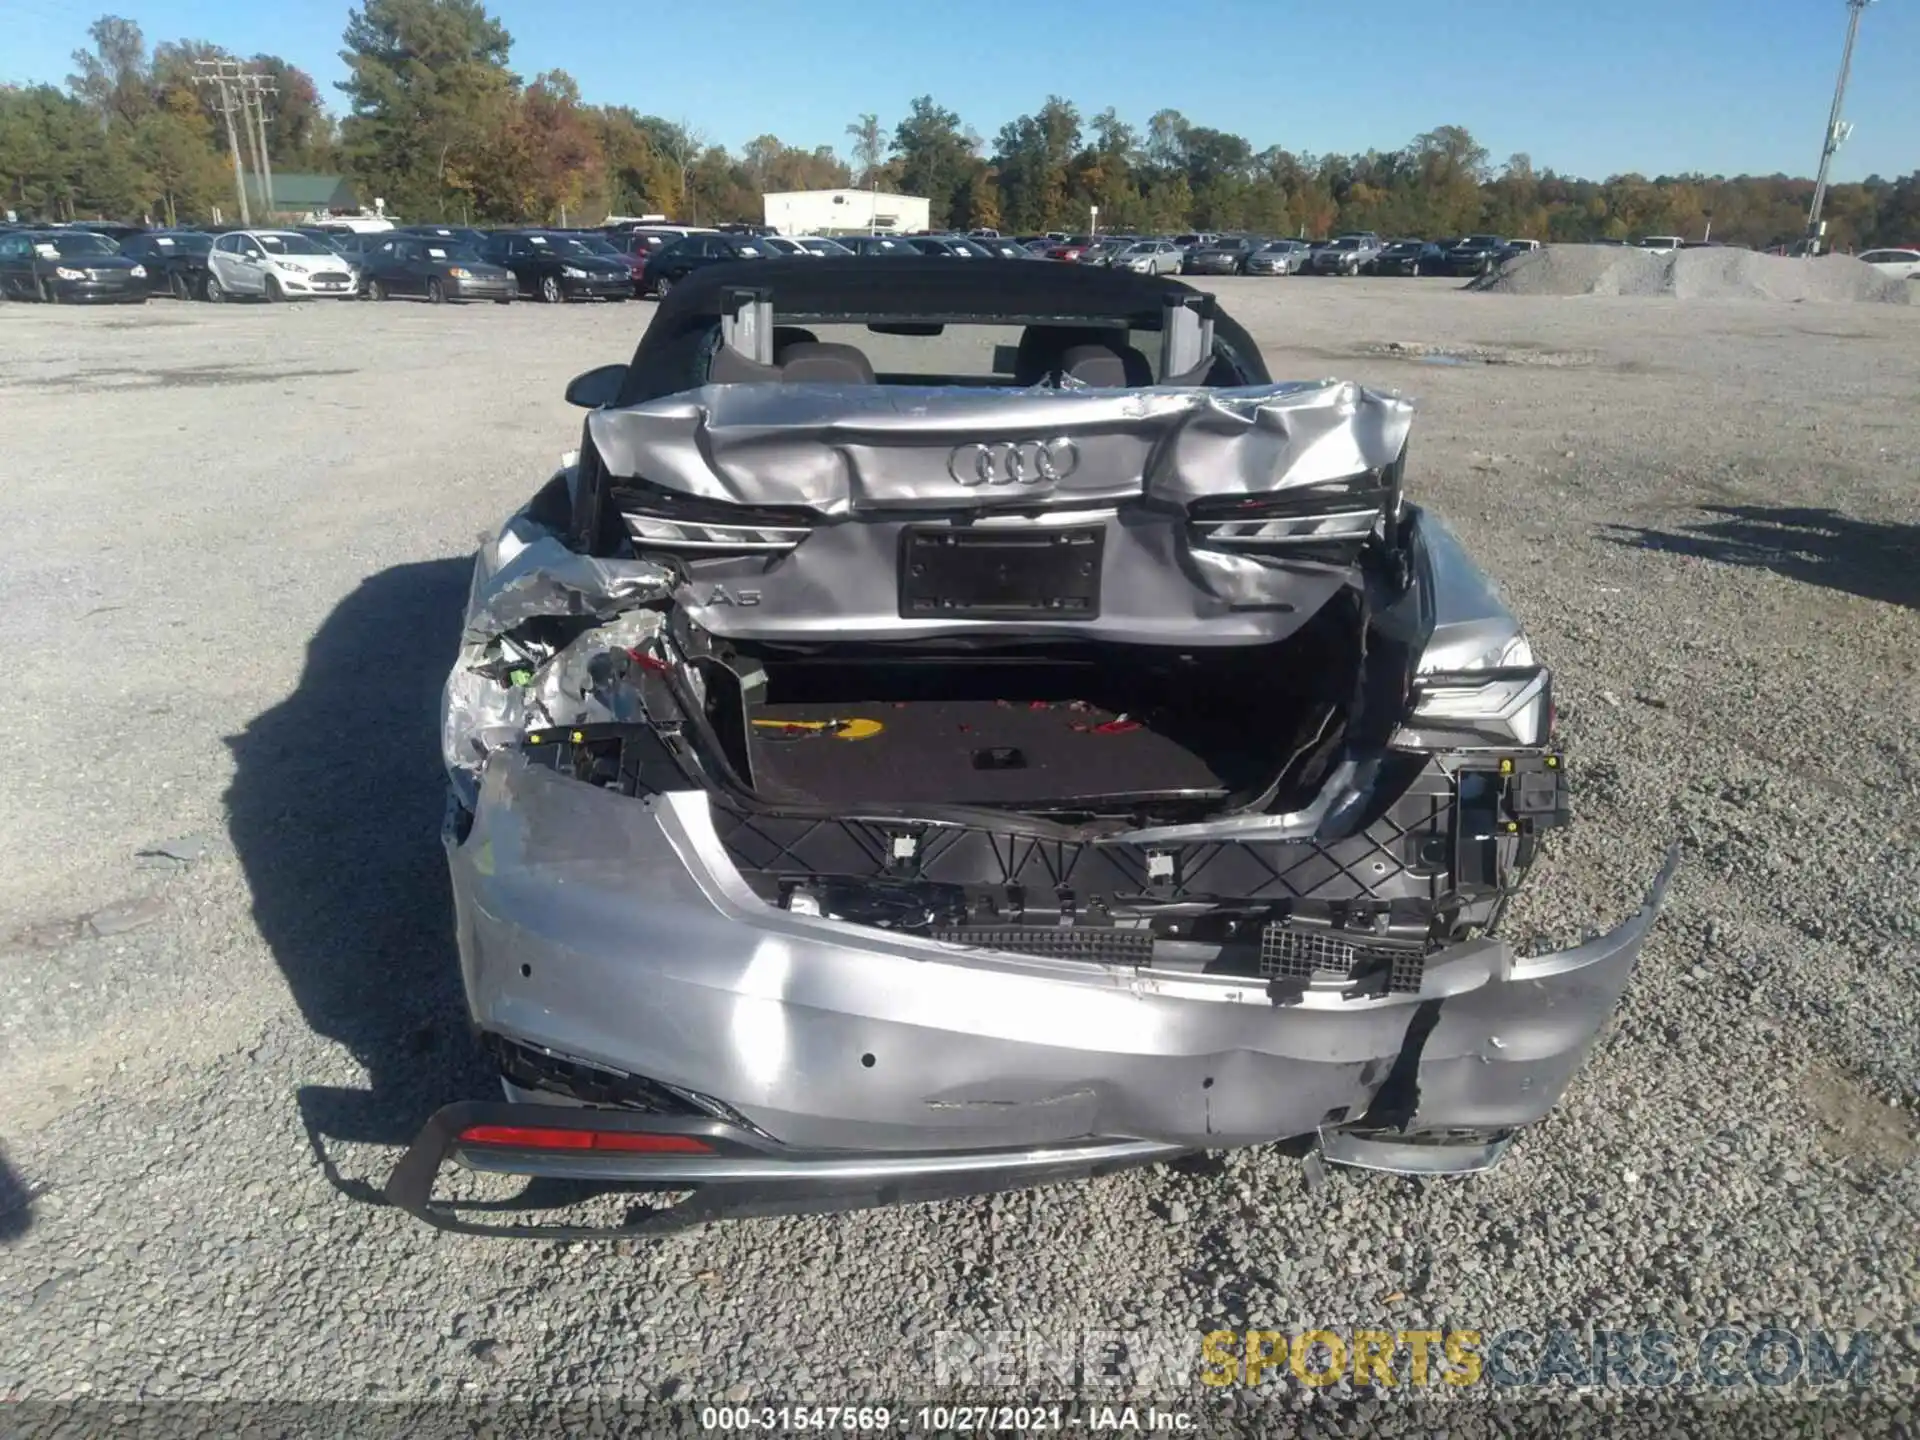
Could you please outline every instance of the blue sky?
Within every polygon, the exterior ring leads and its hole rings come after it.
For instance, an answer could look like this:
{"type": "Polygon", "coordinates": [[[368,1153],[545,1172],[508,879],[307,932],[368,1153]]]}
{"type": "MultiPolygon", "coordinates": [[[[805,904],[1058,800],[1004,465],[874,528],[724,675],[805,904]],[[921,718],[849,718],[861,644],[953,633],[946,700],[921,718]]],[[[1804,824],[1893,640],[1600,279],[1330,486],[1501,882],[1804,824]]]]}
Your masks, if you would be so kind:
{"type": "MultiPolygon", "coordinates": [[[[1498,160],[1524,149],[1538,167],[1595,178],[1625,172],[1813,173],[1845,28],[1843,0],[1512,0],[1462,7],[1445,0],[1071,0],[754,0],[692,5],[665,0],[498,0],[490,7],[515,38],[511,64],[521,74],[565,68],[593,103],[620,103],[691,123],[713,141],[735,147],[758,134],[846,151],[845,124],[870,109],[890,128],[914,96],[930,93],[989,141],[1002,123],[1060,93],[1089,116],[1110,104],[1137,126],[1161,106],[1179,109],[1192,121],[1304,152],[1392,149],[1439,123],[1464,123],[1498,160]]],[[[0,80],[63,82],[95,7],[129,15],[155,40],[203,37],[243,54],[274,52],[311,71],[338,112],[339,45],[348,6],[319,0],[0,0],[8,19],[0,80]]],[[[1867,10],[1846,114],[1858,127],[1836,162],[1837,179],[1920,170],[1920,3],[1888,0],[1867,10]]]]}

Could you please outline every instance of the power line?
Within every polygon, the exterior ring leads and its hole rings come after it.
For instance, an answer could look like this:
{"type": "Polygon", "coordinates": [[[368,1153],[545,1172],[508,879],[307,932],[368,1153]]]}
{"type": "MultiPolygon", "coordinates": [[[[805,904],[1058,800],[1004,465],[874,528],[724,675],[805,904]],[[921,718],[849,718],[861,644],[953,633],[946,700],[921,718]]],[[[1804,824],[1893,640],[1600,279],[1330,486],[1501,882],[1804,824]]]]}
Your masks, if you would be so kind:
{"type": "Polygon", "coordinates": [[[1844,101],[1861,18],[1865,9],[1874,0],[1846,0],[1849,11],[1847,34],[1829,118],[1807,226],[1808,253],[1818,252],[1821,235],[1821,219],[1832,161],[1838,149],[1851,133],[1853,126],[1842,119],[1844,101]]]}

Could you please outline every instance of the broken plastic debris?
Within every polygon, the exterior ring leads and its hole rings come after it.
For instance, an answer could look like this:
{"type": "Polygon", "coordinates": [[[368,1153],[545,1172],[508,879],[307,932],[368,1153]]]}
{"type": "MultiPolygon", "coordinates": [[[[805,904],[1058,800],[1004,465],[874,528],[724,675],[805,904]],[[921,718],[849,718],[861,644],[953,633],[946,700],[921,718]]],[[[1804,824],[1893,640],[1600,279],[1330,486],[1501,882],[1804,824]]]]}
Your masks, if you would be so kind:
{"type": "Polygon", "coordinates": [[[1325,1162],[1320,1151],[1316,1149],[1309,1152],[1303,1159],[1302,1168],[1303,1181],[1308,1194],[1316,1193],[1326,1184],[1327,1174],[1325,1162]]]}

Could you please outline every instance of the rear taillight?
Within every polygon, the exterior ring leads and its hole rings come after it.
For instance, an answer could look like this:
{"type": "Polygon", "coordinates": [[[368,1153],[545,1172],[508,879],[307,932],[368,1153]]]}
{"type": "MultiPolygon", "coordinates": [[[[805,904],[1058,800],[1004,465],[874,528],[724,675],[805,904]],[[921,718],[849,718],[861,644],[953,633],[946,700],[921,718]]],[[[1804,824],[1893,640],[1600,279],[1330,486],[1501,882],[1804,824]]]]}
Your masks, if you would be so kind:
{"type": "Polygon", "coordinates": [[[1398,513],[1398,467],[1382,471],[1370,471],[1335,482],[1289,488],[1265,494],[1195,501],[1187,510],[1194,544],[1201,547],[1273,554],[1340,564],[1352,564],[1362,547],[1398,513]]]}
{"type": "Polygon", "coordinates": [[[635,1131],[483,1124],[466,1127],[457,1138],[460,1146],[482,1146],[522,1150],[581,1151],[670,1154],[711,1154],[713,1146],[696,1136],[635,1131]]]}
{"type": "Polygon", "coordinates": [[[690,496],[642,481],[619,480],[612,482],[610,500],[621,516],[628,538],[636,552],[660,551],[704,555],[735,553],[783,553],[793,549],[810,535],[817,516],[799,507],[742,507],[690,496]]]}
{"type": "Polygon", "coordinates": [[[1390,742],[1396,748],[1419,750],[1542,748],[1551,740],[1554,717],[1550,671],[1538,665],[1516,665],[1481,672],[1427,673],[1416,678],[1408,717],[1390,742]]]}

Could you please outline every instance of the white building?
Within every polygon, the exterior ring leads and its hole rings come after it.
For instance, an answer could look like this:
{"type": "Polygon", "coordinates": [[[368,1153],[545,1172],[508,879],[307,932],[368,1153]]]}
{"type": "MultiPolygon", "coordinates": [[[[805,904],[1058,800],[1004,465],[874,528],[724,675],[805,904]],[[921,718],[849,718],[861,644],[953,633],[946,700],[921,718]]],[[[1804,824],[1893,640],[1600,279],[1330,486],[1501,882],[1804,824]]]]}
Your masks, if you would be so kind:
{"type": "Polygon", "coordinates": [[[908,233],[929,229],[930,204],[929,199],[860,189],[839,189],[772,193],[764,195],[764,221],[782,235],[846,233],[908,233]]]}

